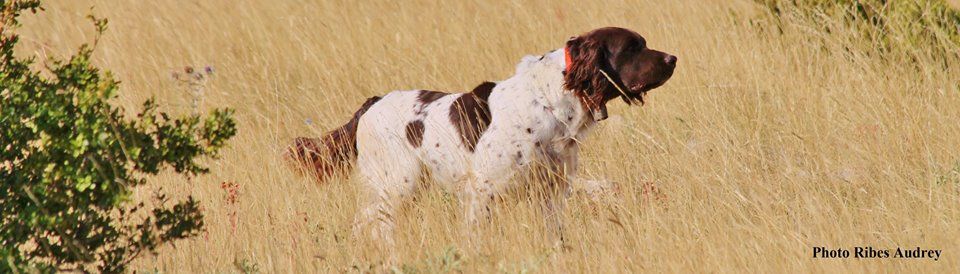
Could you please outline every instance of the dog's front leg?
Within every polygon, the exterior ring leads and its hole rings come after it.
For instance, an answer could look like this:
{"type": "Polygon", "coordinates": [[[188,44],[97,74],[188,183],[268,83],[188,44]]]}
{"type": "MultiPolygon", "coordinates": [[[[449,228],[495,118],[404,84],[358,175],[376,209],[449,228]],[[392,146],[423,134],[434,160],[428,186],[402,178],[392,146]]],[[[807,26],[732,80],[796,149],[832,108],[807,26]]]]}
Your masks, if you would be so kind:
{"type": "Polygon", "coordinates": [[[572,143],[557,154],[552,154],[559,157],[550,158],[553,160],[552,164],[549,168],[549,175],[545,176],[547,183],[545,190],[545,197],[543,209],[546,225],[551,234],[551,238],[556,245],[561,248],[565,248],[566,241],[563,224],[564,222],[563,211],[566,206],[567,199],[571,192],[572,184],[579,180],[577,177],[579,165],[579,148],[576,143],[572,143]]]}
{"type": "Polygon", "coordinates": [[[564,221],[563,215],[563,211],[566,206],[566,200],[569,195],[570,189],[567,179],[561,177],[551,180],[545,190],[544,197],[544,202],[542,209],[548,232],[553,243],[559,247],[563,248],[566,241],[564,235],[564,229],[563,225],[564,221]]]}

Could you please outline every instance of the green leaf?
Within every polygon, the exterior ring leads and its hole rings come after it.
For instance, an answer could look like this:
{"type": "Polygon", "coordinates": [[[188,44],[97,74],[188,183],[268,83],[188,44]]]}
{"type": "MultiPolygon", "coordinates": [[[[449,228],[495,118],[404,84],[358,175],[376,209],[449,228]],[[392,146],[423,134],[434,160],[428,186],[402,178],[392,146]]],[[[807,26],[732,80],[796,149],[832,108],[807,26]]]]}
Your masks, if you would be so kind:
{"type": "Polygon", "coordinates": [[[83,192],[89,188],[92,184],[93,182],[92,177],[86,176],[88,177],[83,177],[79,178],[76,184],[76,187],[78,191],[83,192]]]}

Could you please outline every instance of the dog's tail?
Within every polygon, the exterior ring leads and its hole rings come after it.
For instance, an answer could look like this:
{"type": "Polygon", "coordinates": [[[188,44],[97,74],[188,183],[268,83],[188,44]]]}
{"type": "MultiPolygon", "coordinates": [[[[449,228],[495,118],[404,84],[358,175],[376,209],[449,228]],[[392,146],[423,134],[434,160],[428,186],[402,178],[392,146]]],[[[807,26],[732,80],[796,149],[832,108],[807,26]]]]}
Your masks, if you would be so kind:
{"type": "Polygon", "coordinates": [[[291,162],[295,168],[303,174],[315,175],[319,182],[324,182],[335,172],[349,169],[357,155],[356,138],[359,120],[372,105],[382,98],[375,96],[368,99],[354,114],[350,121],[340,127],[329,132],[319,138],[297,137],[284,154],[284,158],[291,162]]]}

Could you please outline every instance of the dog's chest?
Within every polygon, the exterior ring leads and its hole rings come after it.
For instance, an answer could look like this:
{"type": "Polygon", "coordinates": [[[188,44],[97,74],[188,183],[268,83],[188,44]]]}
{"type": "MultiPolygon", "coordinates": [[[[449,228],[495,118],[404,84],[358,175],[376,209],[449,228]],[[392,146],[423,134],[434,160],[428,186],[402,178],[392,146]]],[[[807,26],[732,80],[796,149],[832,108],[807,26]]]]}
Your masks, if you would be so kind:
{"type": "Polygon", "coordinates": [[[560,157],[576,144],[581,137],[588,132],[594,123],[589,117],[576,98],[571,94],[540,92],[534,88],[519,86],[512,86],[508,83],[503,90],[496,90],[490,99],[493,120],[481,143],[486,151],[478,151],[477,158],[482,161],[487,160],[500,161],[500,155],[515,155],[515,164],[521,166],[537,160],[555,160],[560,157]],[[484,153],[496,154],[498,158],[484,157],[484,153]]]}

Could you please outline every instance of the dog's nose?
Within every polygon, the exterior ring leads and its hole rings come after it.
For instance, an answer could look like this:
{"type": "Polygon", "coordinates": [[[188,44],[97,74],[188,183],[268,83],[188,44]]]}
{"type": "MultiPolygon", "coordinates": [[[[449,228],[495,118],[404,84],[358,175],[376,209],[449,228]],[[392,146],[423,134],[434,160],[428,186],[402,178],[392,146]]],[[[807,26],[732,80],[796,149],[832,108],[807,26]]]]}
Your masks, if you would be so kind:
{"type": "Polygon", "coordinates": [[[671,55],[667,55],[664,60],[667,65],[671,65],[672,66],[676,65],[676,63],[678,59],[676,56],[671,55]]]}

